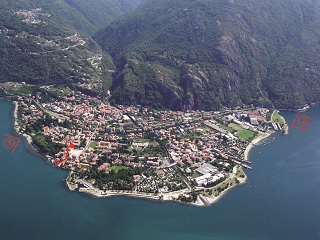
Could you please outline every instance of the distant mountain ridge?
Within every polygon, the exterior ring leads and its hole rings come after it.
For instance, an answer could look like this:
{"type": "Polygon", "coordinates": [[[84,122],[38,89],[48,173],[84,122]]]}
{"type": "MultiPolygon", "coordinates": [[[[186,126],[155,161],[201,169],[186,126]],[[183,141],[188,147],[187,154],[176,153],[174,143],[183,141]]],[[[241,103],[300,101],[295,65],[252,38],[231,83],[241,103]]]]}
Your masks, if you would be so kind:
{"type": "Polygon", "coordinates": [[[303,0],[177,0],[173,1],[163,0],[150,0],[132,13],[124,16],[96,34],[94,39],[113,57],[118,70],[112,85],[112,100],[116,103],[138,104],[175,109],[217,109],[223,106],[233,106],[252,103],[257,105],[282,108],[299,108],[308,103],[319,101],[320,93],[320,57],[320,0],[303,0]]]}
{"type": "Polygon", "coordinates": [[[144,0],[90,0],[92,1],[84,0],[64,0],[67,4],[78,12],[85,17],[88,22],[93,26],[93,30],[98,30],[105,26],[113,20],[122,15],[131,12],[138,6],[144,2],[144,0]]]}
{"type": "Polygon", "coordinates": [[[2,11],[12,11],[24,9],[34,9],[39,8],[51,15],[52,21],[56,23],[59,27],[73,29],[85,33],[92,34],[99,29],[106,26],[109,23],[116,18],[124,14],[132,11],[139,5],[145,1],[143,0],[67,0],[55,0],[57,1],[49,0],[0,0],[0,6],[2,11]]]}

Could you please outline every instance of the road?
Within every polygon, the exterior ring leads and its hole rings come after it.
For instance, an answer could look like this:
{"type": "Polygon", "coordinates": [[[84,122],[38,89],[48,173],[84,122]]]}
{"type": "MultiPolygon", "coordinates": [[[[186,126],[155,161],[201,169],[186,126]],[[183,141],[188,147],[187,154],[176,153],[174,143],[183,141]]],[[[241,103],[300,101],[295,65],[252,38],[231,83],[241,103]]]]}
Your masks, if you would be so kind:
{"type": "Polygon", "coordinates": [[[60,118],[69,120],[71,118],[51,111],[43,107],[40,103],[33,99],[32,100],[41,110],[49,115],[54,117],[56,118],[60,118]]]}

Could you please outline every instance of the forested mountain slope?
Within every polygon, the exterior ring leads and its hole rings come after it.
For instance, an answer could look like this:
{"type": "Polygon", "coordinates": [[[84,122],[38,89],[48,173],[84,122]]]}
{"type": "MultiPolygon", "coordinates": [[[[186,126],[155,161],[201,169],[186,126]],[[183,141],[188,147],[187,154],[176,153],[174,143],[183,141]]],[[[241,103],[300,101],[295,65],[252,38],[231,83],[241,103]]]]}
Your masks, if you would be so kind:
{"type": "MultiPolygon", "coordinates": [[[[132,1],[114,0],[96,0],[86,1],[80,0],[66,1],[58,0],[54,1],[48,0],[0,0],[0,82],[13,81],[40,84],[63,83],[78,83],[82,84],[86,82],[94,83],[104,81],[104,71],[113,67],[110,56],[104,53],[99,46],[91,39],[90,34],[95,32],[102,24],[107,25],[111,19],[132,10],[139,4],[141,0],[132,1]],[[109,12],[104,11],[106,8],[110,8],[109,12]],[[81,10],[86,9],[85,15],[81,10]],[[96,17],[96,21],[90,21],[96,17]]],[[[101,84],[96,84],[97,88],[101,88],[101,84]]]]}
{"type": "Polygon", "coordinates": [[[93,25],[93,30],[96,30],[106,26],[109,23],[116,18],[122,15],[130,12],[134,10],[139,5],[145,1],[143,0],[85,0],[65,0],[66,3],[78,12],[85,17],[88,22],[93,25]]]}
{"type": "Polygon", "coordinates": [[[279,108],[298,108],[307,103],[319,101],[320,91],[319,69],[320,63],[320,8],[320,0],[175,0],[150,0],[132,13],[124,16],[96,34],[95,39],[103,48],[113,56],[118,69],[112,88],[113,101],[117,103],[136,103],[158,107],[166,107],[174,109],[216,109],[222,106],[231,106],[254,103],[266,106],[274,105],[279,108]]]}

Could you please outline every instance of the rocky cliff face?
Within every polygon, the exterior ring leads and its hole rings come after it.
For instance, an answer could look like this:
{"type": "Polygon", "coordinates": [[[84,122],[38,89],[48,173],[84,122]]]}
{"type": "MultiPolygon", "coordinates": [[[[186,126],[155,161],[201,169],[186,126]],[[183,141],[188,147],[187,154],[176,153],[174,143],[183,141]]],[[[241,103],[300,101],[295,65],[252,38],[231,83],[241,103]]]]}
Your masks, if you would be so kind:
{"type": "Polygon", "coordinates": [[[298,108],[307,103],[319,101],[320,93],[319,71],[320,7],[319,0],[304,1],[300,0],[242,0],[236,1],[218,0],[186,1],[178,0],[173,2],[164,0],[155,1],[151,0],[133,13],[112,24],[97,34],[95,38],[102,47],[113,56],[119,72],[115,77],[112,89],[115,103],[130,103],[131,101],[145,105],[160,106],[177,109],[216,109],[222,106],[235,106],[243,103],[264,106],[275,106],[281,108],[298,108]],[[136,64],[123,64],[124,59],[134,61],[136,64]]]}

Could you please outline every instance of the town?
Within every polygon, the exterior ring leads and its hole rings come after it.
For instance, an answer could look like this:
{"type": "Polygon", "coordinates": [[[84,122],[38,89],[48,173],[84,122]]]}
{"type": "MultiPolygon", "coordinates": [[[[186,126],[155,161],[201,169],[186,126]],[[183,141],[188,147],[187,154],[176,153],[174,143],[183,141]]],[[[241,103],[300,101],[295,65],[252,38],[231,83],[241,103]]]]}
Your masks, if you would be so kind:
{"type": "Polygon", "coordinates": [[[52,164],[70,171],[67,181],[68,186],[72,191],[78,188],[80,192],[85,192],[101,197],[106,197],[114,195],[124,195],[150,198],[150,199],[179,201],[199,205],[207,205],[217,200],[224,192],[232,187],[244,182],[246,178],[243,168],[252,169],[247,157],[252,141],[266,137],[271,133],[281,129],[286,132],[286,124],[281,116],[264,108],[256,108],[252,106],[243,106],[232,109],[225,108],[220,111],[185,111],[157,110],[141,106],[112,106],[97,97],[90,97],[78,91],[71,90],[66,86],[63,90],[49,86],[39,87],[37,94],[19,95],[17,99],[17,131],[32,138],[32,143],[52,164]],[[65,161],[61,161],[66,155],[66,149],[72,143],[74,147],[70,151],[65,161]]]}

